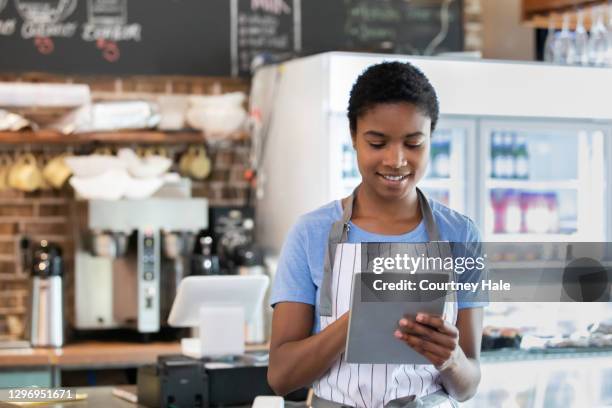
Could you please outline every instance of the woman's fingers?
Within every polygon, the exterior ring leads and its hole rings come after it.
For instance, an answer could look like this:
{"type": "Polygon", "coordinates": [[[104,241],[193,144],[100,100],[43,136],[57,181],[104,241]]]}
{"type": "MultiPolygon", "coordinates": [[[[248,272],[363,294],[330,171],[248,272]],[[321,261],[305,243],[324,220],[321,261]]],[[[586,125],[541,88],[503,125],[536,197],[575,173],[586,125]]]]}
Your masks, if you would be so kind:
{"type": "Polygon", "coordinates": [[[453,353],[454,348],[448,348],[432,342],[428,340],[421,337],[408,334],[402,333],[401,339],[408,345],[417,351],[422,354],[425,352],[430,353],[443,361],[445,361],[449,359],[453,353]]]}
{"type": "Polygon", "coordinates": [[[440,332],[445,333],[452,337],[458,337],[459,332],[457,328],[453,325],[449,323],[440,316],[432,315],[425,313],[418,313],[415,320],[419,323],[429,326],[436,329],[440,332]]]}
{"type": "Polygon", "coordinates": [[[422,324],[411,321],[407,319],[401,319],[399,323],[399,328],[402,333],[410,335],[416,335],[419,337],[427,339],[432,342],[452,350],[456,347],[457,341],[456,337],[431,328],[422,324]]]}

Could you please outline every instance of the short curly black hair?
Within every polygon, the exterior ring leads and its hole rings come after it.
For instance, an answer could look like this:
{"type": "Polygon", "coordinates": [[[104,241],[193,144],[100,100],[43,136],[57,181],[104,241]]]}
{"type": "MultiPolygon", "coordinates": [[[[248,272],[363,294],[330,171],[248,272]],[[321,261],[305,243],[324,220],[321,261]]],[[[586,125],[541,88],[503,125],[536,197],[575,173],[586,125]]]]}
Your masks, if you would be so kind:
{"type": "Polygon", "coordinates": [[[412,103],[427,116],[431,119],[431,133],[435,130],[439,114],[439,104],[435,90],[425,75],[417,68],[410,63],[392,62],[384,62],[369,67],[360,75],[351,89],[347,114],[351,133],[355,133],[357,126],[357,119],[367,111],[378,104],[405,102],[412,103]]]}

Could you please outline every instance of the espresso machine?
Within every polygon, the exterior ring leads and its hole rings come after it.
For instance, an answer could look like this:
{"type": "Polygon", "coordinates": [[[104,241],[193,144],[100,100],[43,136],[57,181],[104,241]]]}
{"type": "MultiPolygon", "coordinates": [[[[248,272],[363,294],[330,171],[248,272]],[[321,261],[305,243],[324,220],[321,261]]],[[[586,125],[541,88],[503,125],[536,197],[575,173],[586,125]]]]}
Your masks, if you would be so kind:
{"type": "Polygon", "coordinates": [[[123,200],[115,201],[93,200],[87,202],[87,215],[80,218],[75,260],[75,330],[133,329],[140,333],[156,333],[163,327],[179,281],[190,272],[184,268],[188,263],[181,258],[189,252],[190,239],[199,230],[208,227],[208,208],[206,199],[182,198],[153,198],[142,200],[123,200]]]}

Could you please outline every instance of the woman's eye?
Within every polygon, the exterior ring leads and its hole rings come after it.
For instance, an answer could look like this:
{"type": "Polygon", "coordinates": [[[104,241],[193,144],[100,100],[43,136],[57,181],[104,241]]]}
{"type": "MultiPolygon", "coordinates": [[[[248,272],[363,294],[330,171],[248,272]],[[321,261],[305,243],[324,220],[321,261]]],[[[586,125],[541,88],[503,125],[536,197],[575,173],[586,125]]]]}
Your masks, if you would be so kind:
{"type": "Polygon", "coordinates": [[[418,148],[422,146],[422,143],[414,144],[412,144],[406,143],[405,146],[412,149],[414,148],[418,148]]]}
{"type": "Polygon", "coordinates": [[[380,149],[385,146],[383,145],[385,144],[375,143],[369,143],[370,146],[376,149],[380,149]]]}

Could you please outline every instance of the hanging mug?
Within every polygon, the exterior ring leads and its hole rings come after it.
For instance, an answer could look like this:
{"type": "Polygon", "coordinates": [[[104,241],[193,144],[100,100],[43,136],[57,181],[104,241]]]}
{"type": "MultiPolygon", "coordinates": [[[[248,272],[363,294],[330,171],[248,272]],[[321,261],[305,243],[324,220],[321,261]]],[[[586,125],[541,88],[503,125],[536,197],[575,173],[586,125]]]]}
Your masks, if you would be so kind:
{"type": "Polygon", "coordinates": [[[170,155],[171,157],[170,153],[166,147],[160,146],[155,149],[155,155],[167,158],[171,158],[170,155]]]}
{"type": "Polygon", "coordinates": [[[4,154],[0,156],[0,192],[10,188],[8,181],[8,175],[11,168],[12,162],[12,158],[8,155],[4,154]]]}
{"type": "Polygon", "coordinates": [[[111,148],[107,146],[102,146],[104,147],[98,147],[95,149],[94,150],[93,154],[100,155],[104,155],[106,156],[113,155],[112,149],[111,148]]]}
{"type": "Polygon", "coordinates": [[[195,158],[196,153],[196,149],[194,146],[190,146],[182,155],[179,162],[179,170],[182,175],[186,176],[190,176],[190,168],[192,160],[195,158]]]}
{"type": "Polygon", "coordinates": [[[67,155],[63,153],[50,159],[43,169],[43,176],[46,181],[52,186],[57,189],[61,188],[72,174],[71,168],[67,166],[64,159],[67,155]]]}
{"type": "Polygon", "coordinates": [[[203,146],[199,146],[196,150],[195,154],[189,165],[189,171],[191,175],[194,179],[201,180],[205,179],[210,173],[211,169],[211,163],[209,158],[207,157],[206,152],[203,146]]]}
{"type": "Polygon", "coordinates": [[[27,192],[32,192],[39,188],[42,184],[42,176],[35,157],[33,154],[29,153],[18,158],[16,162],[11,168],[9,175],[9,184],[15,188],[27,192]]]}
{"type": "Polygon", "coordinates": [[[42,172],[46,166],[49,161],[49,157],[45,154],[44,154],[37,156],[37,164],[42,176],[40,184],[39,189],[44,190],[50,190],[52,189],[52,185],[46,180],[43,173],[42,172]]]}

